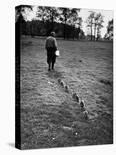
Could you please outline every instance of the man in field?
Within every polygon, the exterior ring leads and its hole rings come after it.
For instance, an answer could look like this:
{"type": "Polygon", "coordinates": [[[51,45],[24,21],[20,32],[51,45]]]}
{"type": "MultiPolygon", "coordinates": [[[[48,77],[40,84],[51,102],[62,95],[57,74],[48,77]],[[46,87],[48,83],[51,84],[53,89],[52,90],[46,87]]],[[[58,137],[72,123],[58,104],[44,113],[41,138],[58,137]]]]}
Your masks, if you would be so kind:
{"type": "Polygon", "coordinates": [[[52,70],[50,69],[54,70],[54,66],[56,59],[56,54],[55,53],[57,49],[57,42],[55,38],[55,32],[51,32],[50,36],[48,37],[47,37],[45,45],[45,47],[47,51],[47,59],[48,67],[48,71],[52,70]]]}

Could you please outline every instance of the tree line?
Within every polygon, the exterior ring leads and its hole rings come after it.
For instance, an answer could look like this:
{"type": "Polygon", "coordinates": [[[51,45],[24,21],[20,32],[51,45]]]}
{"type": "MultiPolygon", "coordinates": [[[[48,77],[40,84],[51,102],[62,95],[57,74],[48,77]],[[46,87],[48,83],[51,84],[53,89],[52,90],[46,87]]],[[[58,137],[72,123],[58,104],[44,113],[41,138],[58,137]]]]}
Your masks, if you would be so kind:
{"type": "MultiPolygon", "coordinates": [[[[77,39],[85,39],[86,37],[82,28],[82,21],[83,23],[82,17],[79,16],[79,13],[81,9],[73,8],[64,8],[60,7],[58,8],[54,7],[50,7],[40,6],[37,8],[36,15],[36,19],[34,19],[30,21],[28,21],[26,14],[26,12],[30,12],[33,11],[33,7],[29,5],[20,5],[22,6],[17,6],[15,10],[16,10],[16,25],[20,25],[21,34],[27,35],[31,35],[33,37],[36,35],[43,36],[47,36],[49,35],[51,31],[55,31],[58,37],[62,37],[65,39],[70,39],[68,38],[77,39]]],[[[91,12],[87,19],[86,23],[89,30],[89,32],[88,36],[90,36],[90,40],[99,40],[100,37],[101,39],[101,28],[102,30],[104,19],[103,21],[103,16],[101,13],[91,12]]],[[[113,28],[110,27],[112,26],[107,26],[107,33],[108,35],[105,35],[106,38],[110,35],[113,35],[113,28]]],[[[108,24],[111,25],[112,21],[111,23],[110,20],[108,24]]]]}

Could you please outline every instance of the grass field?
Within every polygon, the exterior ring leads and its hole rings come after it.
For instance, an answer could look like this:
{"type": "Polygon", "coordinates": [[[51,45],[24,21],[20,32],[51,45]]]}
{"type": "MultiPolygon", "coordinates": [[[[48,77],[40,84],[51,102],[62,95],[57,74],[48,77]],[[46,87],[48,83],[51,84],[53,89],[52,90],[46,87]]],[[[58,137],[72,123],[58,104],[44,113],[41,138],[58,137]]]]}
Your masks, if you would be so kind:
{"type": "Polygon", "coordinates": [[[48,72],[47,68],[46,57],[46,52],[44,48],[45,40],[39,38],[23,37],[21,41],[21,149],[44,148],[58,147],[81,146],[88,145],[113,144],[113,46],[112,42],[100,42],[78,41],[70,41],[58,40],[60,55],[55,65],[55,71],[48,72]],[[84,117],[80,107],[78,103],[72,99],[71,92],[76,92],[79,96],[79,98],[85,100],[86,108],[89,114],[89,118],[87,121],[84,117]],[[58,84],[58,79],[62,79],[69,87],[70,91],[69,93],[65,92],[63,88],[58,84]]]}

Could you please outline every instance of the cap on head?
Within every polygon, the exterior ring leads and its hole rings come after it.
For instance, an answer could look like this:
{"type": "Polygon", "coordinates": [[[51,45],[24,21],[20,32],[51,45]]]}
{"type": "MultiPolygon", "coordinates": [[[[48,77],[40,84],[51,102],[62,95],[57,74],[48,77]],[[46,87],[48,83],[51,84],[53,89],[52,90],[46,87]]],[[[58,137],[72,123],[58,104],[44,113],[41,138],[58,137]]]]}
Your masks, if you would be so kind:
{"type": "Polygon", "coordinates": [[[50,35],[54,37],[55,37],[55,32],[51,32],[51,34],[50,35]]]}

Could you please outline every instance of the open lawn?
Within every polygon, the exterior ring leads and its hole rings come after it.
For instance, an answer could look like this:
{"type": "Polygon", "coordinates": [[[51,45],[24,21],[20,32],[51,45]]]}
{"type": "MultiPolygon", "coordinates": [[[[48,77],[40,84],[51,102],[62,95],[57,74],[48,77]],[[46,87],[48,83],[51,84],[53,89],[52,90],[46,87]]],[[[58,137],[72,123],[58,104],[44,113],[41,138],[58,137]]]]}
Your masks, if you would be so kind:
{"type": "Polygon", "coordinates": [[[55,65],[55,71],[49,72],[48,73],[46,59],[46,52],[44,48],[45,39],[27,37],[23,37],[21,41],[21,149],[43,148],[60,147],[79,146],[88,145],[113,144],[113,46],[112,42],[100,42],[78,41],[70,41],[58,40],[59,49],[61,54],[57,61],[55,65]],[[83,113],[79,105],[72,97],[72,92],[76,92],[79,96],[80,100],[83,99],[85,102],[86,108],[89,114],[89,119],[86,120],[83,115],[83,113]],[[58,79],[62,79],[69,87],[70,91],[69,93],[65,92],[58,82],[58,79]]]}

